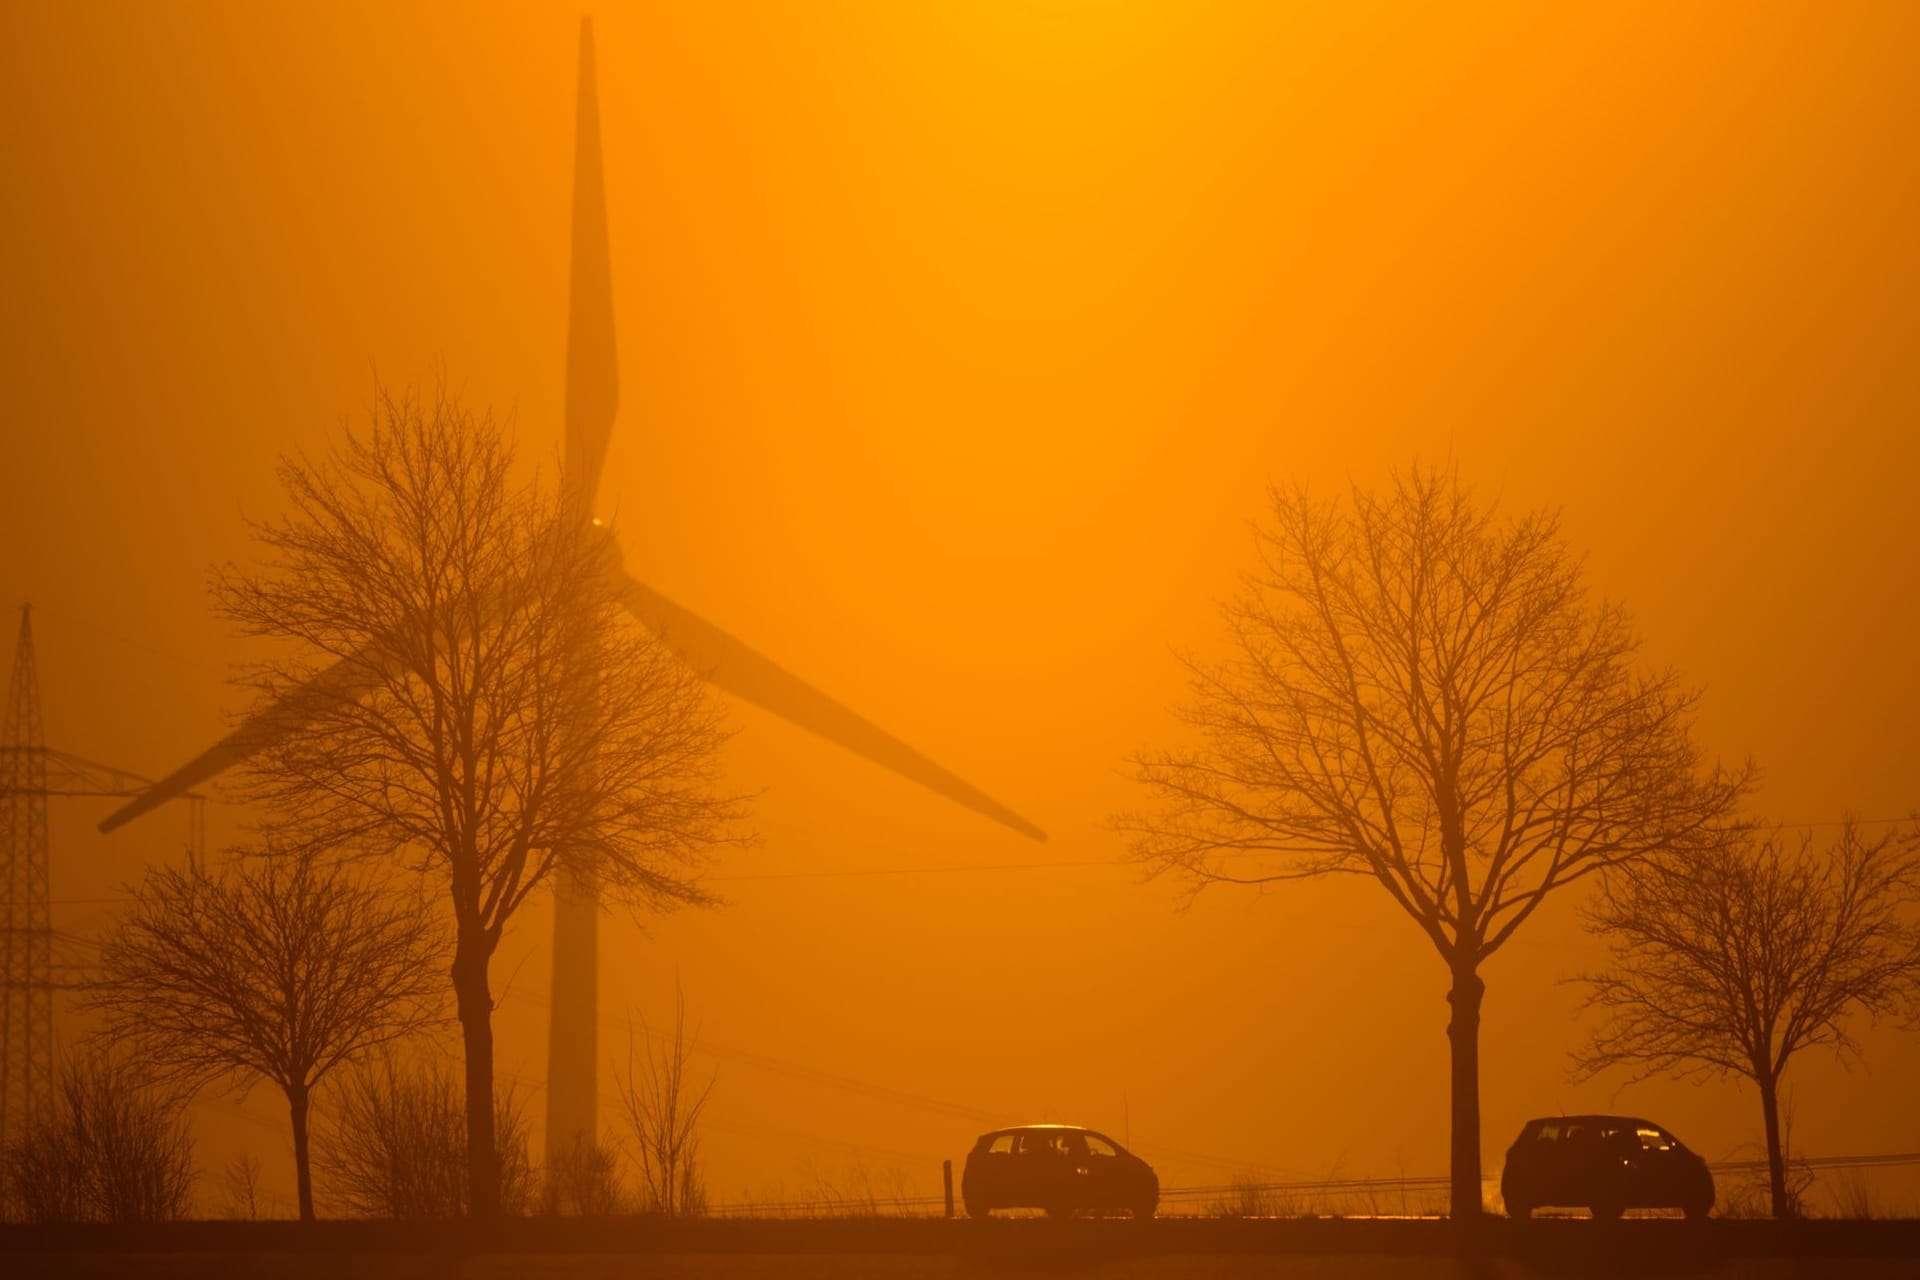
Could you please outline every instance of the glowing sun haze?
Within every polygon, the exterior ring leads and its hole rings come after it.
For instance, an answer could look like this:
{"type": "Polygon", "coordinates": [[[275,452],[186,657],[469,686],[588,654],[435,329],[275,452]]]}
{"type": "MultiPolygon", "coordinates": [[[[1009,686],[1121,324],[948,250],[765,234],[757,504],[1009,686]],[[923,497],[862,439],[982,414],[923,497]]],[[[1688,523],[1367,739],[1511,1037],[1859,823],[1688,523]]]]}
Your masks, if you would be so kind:
{"type": "MultiPolygon", "coordinates": [[[[1787,820],[1901,816],[1920,804],[1920,595],[1914,588],[1920,290],[1919,7],[1483,6],[1023,3],[619,6],[595,16],[622,404],[600,495],[635,571],[1049,829],[1041,848],[746,706],[730,705],[729,780],[757,790],[760,845],[713,868],[726,909],[602,927],[603,1090],[629,1014],[663,1020],[677,976],[719,1071],[705,1147],[718,1202],[902,1170],[920,1196],[991,1118],[1077,1121],[1134,1139],[1173,1185],[1272,1173],[1441,1173],[1446,1166],[1446,973],[1416,930],[1374,887],[1340,881],[1182,899],[1124,865],[1106,816],[1137,802],[1125,757],[1176,738],[1177,649],[1212,650],[1270,479],[1379,484],[1393,465],[1448,461],[1511,510],[1558,505],[1595,589],[1632,609],[1648,655],[1707,687],[1700,733],[1710,754],[1760,761],[1763,811],[1787,820]]],[[[577,16],[542,5],[9,5],[0,16],[1,603],[34,602],[50,744],[153,775],[222,731],[226,664],[246,656],[207,609],[205,567],[252,554],[243,520],[280,510],[273,460],[364,418],[374,385],[449,380],[468,404],[511,417],[529,463],[556,465],[564,378],[577,16]]],[[[1527,1116],[1616,1106],[1661,1120],[1711,1157],[1752,1154],[1758,1109],[1738,1086],[1567,1084],[1578,993],[1555,982],[1598,957],[1572,917],[1577,890],[1542,912],[1487,968],[1482,1089],[1488,1174],[1527,1116]]],[[[1853,1077],[1812,1055],[1795,1068],[1794,1142],[1810,1154],[1912,1149],[1916,1038],[1882,1027],[1853,1077]]],[[[92,802],[55,801],[52,875],[59,929],[103,928],[117,885],[178,848],[179,814],[96,838],[92,802]]],[[[536,1090],[545,1062],[548,908],[535,904],[494,963],[500,1067],[536,1090]]],[[[281,1117],[264,1091],[200,1104],[201,1164],[215,1171],[243,1147],[285,1175],[281,1117]]]]}

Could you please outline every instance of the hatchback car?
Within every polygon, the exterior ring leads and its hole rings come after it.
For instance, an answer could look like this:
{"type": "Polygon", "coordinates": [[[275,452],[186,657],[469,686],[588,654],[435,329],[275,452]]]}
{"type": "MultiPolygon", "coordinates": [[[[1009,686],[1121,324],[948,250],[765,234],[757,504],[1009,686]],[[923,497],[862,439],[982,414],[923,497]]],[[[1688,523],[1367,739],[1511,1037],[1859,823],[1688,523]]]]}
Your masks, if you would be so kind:
{"type": "Polygon", "coordinates": [[[1049,1124],[1000,1129],[981,1135],[966,1159],[962,1183],[963,1202],[970,1218],[981,1219],[994,1209],[1039,1208],[1053,1217],[1070,1217],[1077,1213],[1126,1212],[1139,1219],[1151,1219],[1159,1201],[1159,1182],[1150,1165],[1101,1133],[1075,1126],[1049,1124]]]}
{"type": "Polygon", "coordinates": [[[1631,1117],[1584,1115],[1530,1120],[1507,1152],[1501,1190],[1509,1217],[1524,1218],[1541,1207],[1587,1207],[1595,1219],[1615,1219],[1629,1208],[1679,1208],[1690,1218],[1702,1218],[1712,1209],[1716,1190],[1705,1160],[1657,1124],[1631,1117]]]}

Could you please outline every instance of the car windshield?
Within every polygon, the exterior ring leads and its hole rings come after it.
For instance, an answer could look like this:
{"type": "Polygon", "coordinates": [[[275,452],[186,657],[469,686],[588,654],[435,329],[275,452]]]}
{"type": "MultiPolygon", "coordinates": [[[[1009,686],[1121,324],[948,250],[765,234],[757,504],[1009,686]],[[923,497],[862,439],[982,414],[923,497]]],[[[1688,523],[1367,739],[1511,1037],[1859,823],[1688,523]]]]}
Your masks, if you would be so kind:
{"type": "Polygon", "coordinates": [[[1678,1146],[1677,1141],[1660,1129],[1652,1126],[1641,1126],[1636,1129],[1636,1134],[1642,1149],[1654,1151],[1668,1151],[1678,1146]]]}

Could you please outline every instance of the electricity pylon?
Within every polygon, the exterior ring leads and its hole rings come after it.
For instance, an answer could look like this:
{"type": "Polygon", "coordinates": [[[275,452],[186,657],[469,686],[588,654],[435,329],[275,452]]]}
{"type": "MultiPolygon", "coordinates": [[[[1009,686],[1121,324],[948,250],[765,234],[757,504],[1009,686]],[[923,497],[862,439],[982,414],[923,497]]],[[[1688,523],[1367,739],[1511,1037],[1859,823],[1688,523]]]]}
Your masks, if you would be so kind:
{"type": "Polygon", "coordinates": [[[52,1095],[52,942],[47,855],[47,763],[29,608],[24,606],[7,702],[0,797],[0,833],[4,836],[5,880],[4,962],[0,966],[4,1010],[0,1012],[0,1149],[26,1131],[43,1115],[52,1095]]]}
{"type": "MultiPolygon", "coordinates": [[[[4,894],[0,939],[0,1151],[46,1116],[52,1100],[54,1060],[53,991],[81,984],[87,966],[64,959],[56,964],[51,911],[48,846],[48,799],[52,796],[137,796],[153,785],[148,778],[45,747],[30,606],[23,606],[0,746],[0,893],[4,894]]],[[[187,792],[191,805],[190,845],[197,854],[205,845],[202,797],[187,792]]]]}

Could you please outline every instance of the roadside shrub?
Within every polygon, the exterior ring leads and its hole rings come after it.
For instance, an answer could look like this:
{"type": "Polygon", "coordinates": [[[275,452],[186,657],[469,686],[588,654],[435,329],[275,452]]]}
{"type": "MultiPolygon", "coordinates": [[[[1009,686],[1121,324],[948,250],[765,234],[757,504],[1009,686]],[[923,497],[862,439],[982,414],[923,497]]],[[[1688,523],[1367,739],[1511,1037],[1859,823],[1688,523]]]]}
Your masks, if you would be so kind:
{"type": "MultiPolygon", "coordinates": [[[[463,1082],[452,1068],[439,1060],[407,1066],[388,1060],[347,1075],[335,1090],[325,1143],[316,1157],[329,1199],[354,1216],[394,1219],[457,1218],[467,1213],[466,1131],[463,1082]]],[[[532,1204],[534,1185],[524,1108],[511,1090],[495,1096],[495,1130],[500,1162],[501,1208],[507,1214],[525,1214],[532,1204]]]]}
{"type": "Polygon", "coordinates": [[[607,1216],[629,1212],[630,1200],[619,1173],[617,1149],[608,1143],[589,1143],[578,1135],[571,1147],[557,1154],[542,1171],[542,1212],[552,1216],[607,1216]]]}
{"type": "Polygon", "coordinates": [[[107,1223],[168,1221],[188,1215],[195,1173],[181,1096],[158,1087],[126,1059],[96,1050],[67,1061],[57,1075],[51,1111],[6,1151],[4,1197],[8,1217],[23,1221],[107,1223]]]}

